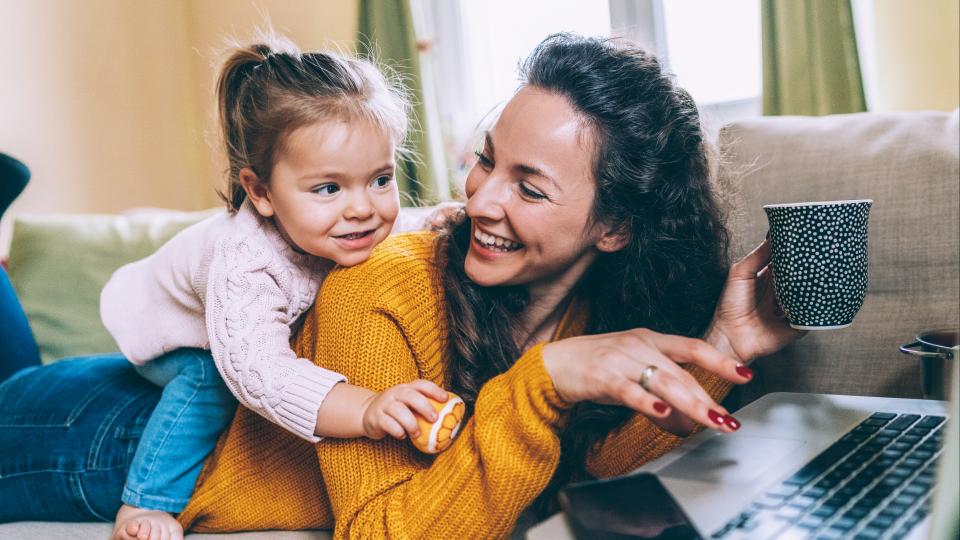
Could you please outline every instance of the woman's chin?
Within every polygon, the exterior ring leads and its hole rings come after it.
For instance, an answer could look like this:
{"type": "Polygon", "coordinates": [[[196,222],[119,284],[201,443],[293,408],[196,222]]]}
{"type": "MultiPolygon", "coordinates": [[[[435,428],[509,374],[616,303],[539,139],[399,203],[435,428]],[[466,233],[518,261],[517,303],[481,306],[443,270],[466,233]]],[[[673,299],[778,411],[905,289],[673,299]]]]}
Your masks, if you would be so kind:
{"type": "Polygon", "coordinates": [[[467,277],[477,285],[485,287],[491,287],[508,285],[512,274],[508,276],[504,275],[504,269],[495,264],[478,260],[468,252],[464,264],[464,270],[467,277]]]}

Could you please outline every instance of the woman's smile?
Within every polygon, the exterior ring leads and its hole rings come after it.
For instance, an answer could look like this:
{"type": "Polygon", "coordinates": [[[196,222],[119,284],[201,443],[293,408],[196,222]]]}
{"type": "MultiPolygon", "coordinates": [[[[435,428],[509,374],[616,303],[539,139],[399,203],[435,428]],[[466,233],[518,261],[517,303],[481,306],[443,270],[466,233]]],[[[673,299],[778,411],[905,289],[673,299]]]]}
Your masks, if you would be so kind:
{"type": "Polygon", "coordinates": [[[484,250],[480,254],[487,257],[515,252],[523,248],[523,244],[510,239],[483,231],[475,224],[473,226],[473,242],[478,250],[484,250]]]}

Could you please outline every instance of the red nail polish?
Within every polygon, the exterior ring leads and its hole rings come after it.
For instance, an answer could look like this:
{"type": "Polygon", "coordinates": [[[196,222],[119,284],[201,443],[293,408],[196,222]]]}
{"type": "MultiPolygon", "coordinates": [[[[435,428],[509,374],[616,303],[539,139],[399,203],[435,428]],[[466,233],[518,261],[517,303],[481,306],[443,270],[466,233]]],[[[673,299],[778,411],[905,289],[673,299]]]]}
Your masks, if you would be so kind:
{"type": "Polygon", "coordinates": [[[730,415],[726,415],[724,418],[725,423],[734,431],[738,430],[741,426],[740,422],[730,415]]]}
{"type": "Polygon", "coordinates": [[[708,416],[710,420],[719,425],[724,425],[724,416],[720,413],[716,411],[712,410],[708,410],[708,416]]]}
{"type": "Polygon", "coordinates": [[[668,406],[664,403],[659,401],[657,401],[653,403],[653,407],[656,412],[660,414],[664,413],[668,410],[668,406]]]}
{"type": "Polygon", "coordinates": [[[749,379],[753,377],[753,371],[749,368],[743,365],[738,365],[736,368],[736,372],[741,376],[749,379]]]}

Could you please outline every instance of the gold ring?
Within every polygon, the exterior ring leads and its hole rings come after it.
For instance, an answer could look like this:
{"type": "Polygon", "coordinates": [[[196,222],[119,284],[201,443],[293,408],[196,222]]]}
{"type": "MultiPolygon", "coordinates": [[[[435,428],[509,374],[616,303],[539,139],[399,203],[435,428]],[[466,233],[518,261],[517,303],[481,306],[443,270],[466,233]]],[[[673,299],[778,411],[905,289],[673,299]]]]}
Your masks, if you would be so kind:
{"type": "Polygon", "coordinates": [[[647,365],[644,369],[641,374],[639,381],[639,385],[645,390],[650,391],[649,384],[651,379],[658,368],[652,365],[647,365]]]}

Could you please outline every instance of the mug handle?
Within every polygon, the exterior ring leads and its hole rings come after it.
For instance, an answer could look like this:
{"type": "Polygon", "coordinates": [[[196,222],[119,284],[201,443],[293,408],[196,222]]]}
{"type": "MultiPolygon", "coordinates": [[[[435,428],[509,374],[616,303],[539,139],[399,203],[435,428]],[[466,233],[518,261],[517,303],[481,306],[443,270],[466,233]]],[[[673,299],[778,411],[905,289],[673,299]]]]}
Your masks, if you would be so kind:
{"type": "Polygon", "coordinates": [[[921,346],[919,342],[915,342],[900,346],[900,351],[903,353],[924,358],[947,358],[943,353],[918,350],[915,347],[921,346]]]}

